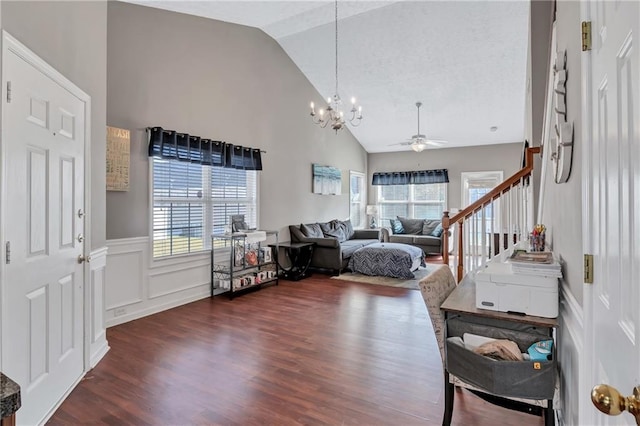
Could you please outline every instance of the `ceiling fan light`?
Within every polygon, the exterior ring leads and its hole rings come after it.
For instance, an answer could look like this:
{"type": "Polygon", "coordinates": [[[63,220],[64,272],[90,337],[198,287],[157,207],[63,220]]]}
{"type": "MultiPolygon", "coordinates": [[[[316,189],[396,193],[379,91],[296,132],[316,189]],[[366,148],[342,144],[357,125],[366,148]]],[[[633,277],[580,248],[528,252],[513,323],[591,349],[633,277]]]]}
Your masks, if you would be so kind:
{"type": "Polygon", "coordinates": [[[426,148],[426,144],[423,142],[418,142],[411,144],[411,148],[416,152],[421,152],[426,148]]]}

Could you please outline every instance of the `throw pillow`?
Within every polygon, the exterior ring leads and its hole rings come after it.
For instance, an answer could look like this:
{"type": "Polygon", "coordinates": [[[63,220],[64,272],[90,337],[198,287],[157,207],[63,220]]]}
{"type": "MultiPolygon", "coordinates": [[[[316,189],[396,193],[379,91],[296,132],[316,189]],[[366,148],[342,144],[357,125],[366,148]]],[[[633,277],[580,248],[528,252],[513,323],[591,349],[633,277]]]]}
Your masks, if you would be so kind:
{"type": "Polygon", "coordinates": [[[323,232],[318,223],[315,223],[311,224],[301,224],[300,227],[301,230],[304,235],[309,238],[322,238],[323,236],[323,232]]]}
{"type": "Polygon", "coordinates": [[[347,219],[347,220],[340,222],[340,224],[347,240],[351,239],[354,236],[355,232],[351,223],[350,219],[347,219]]]}
{"type": "Polygon", "coordinates": [[[441,223],[438,223],[438,224],[435,229],[431,232],[431,235],[435,237],[441,237],[444,231],[444,229],[441,223]]]}
{"type": "Polygon", "coordinates": [[[404,229],[401,222],[399,220],[389,219],[390,223],[393,234],[402,234],[404,233],[404,229]]]}
{"type": "Polygon", "coordinates": [[[422,235],[432,235],[434,231],[441,222],[440,220],[433,220],[425,219],[423,225],[422,231],[422,235]]]}
{"type": "Polygon", "coordinates": [[[338,227],[338,228],[330,230],[324,231],[324,235],[325,237],[329,237],[336,238],[339,242],[343,242],[347,239],[342,228],[338,227]]]}
{"type": "Polygon", "coordinates": [[[422,234],[423,226],[423,219],[413,219],[401,217],[397,217],[401,223],[405,234],[418,235],[422,234]]]}

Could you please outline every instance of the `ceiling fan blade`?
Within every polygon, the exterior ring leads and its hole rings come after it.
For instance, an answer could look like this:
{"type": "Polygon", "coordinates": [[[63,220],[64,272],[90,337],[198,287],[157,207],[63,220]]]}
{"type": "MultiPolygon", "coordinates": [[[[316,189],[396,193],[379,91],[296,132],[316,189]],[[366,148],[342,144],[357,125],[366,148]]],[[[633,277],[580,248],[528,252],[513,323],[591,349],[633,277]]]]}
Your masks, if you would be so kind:
{"type": "Polygon", "coordinates": [[[441,140],[434,140],[428,139],[424,142],[428,145],[435,146],[437,147],[442,146],[448,143],[447,141],[441,140]]]}
{"type": "Polygon", "coordinates": [[[412,141],[406,141],[402,142],[390,144],[388,146],[405,145],[410,145],[414,142],[412,141]]]}

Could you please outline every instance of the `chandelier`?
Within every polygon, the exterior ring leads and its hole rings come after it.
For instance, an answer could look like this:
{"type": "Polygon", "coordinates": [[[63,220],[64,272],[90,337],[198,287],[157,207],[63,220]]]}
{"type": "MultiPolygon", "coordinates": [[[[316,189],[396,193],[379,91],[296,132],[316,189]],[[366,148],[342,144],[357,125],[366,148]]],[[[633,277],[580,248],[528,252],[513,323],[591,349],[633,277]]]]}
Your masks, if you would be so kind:
{"type": "MultiPolygon", "coordinates": [[[[338,1],[335,0],[335,94],[331,97],[327,97],[327,105],[325,109],[320,109],[316,112],[314,102],[310,102],[310,114],[314,123],[325,129],[330,122],[332,128],[337,132],[346,126],[344,111],[342,109],[342,101],[338,93],[338,1]]],[[[362,106],[356,107],[356,99],[352,96],[351,101],[350,117],[347,118],[351,125],[356,127],[361,123],[362,117],[362,106]]]]}

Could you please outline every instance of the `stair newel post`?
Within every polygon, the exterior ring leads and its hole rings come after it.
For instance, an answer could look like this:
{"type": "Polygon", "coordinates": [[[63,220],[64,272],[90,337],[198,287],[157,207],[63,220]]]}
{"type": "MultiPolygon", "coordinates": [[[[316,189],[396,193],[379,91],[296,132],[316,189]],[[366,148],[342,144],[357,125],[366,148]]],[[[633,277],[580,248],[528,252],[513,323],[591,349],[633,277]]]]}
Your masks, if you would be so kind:
{"type": "Polygon", "coordinates": [[[443,264],[449,265],[449,237],[448,239],[449,234],[450,220],[448,211],[443,211],[442,224],[444,231],[444,239],[442,243],[443,249],[443,264]]]}
{"type": "Polygon", "coordinates": [[[458,223],[459,227],[458,250],[458,259],[457,274],[457,278],[458,284],[462,279],[464,270],[463,263],[463,254],[464,256],[463,250],[464,220],[460,220],[458,223]]]}

